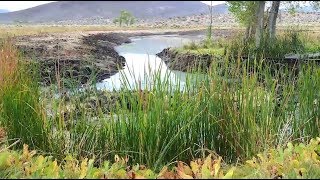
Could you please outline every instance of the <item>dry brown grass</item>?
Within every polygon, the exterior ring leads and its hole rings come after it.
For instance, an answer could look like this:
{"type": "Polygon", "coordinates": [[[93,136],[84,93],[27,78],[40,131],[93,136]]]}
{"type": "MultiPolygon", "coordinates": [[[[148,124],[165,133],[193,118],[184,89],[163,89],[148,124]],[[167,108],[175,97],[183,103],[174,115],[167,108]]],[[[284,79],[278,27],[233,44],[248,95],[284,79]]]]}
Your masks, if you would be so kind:
{"type": "MultiPolygon", "coordinates": [[[[105,26],[101,25],[102,26],[84,26],[70,25],[66,26],[62,25],[57,26],[51,25],[19,25],[21,26],[13,25],[4,25],[0,26],[0,37],[11,36],[32,35],[42,34],[47,33],[56,33],[71,32],[92,31],[116,31],[122,29],[118,27],[105,26]]],[[[143,29],[145,28],[131,27],[129,27],[124,29],[133,30],[138,30],[143,29]]]]}
{"type": "MultiPolygon", "coordinates": [[[[187,27],[159,27],[155,28],[144,26],[146,27],[139,27],[135,26],[129,27],[123,27],[103,25],[0,25],[0,38],[7,37],[29,35],[38,35],[50,33],[80,32],[97,31],[114,31],[118,32],[139,31],[150,31],[154,32],[173,31],[185,31],[198,30],[207,29],[207,26],[187,27]]],[[[229,26],[216,26],[212,29],[241,29],[241,27],[229,26]]]]}
{"type": "Polygon", "coordinates": [[[18,53],[16,48],[12,45],[12,41],[8,38],[2,42],[0,50],[0,91],[1,93],[1,89],[5,87],[15,83],[16,79],[16,74],[18,66],[18,53]]]}
{"type": "MultiPolygon", "coordinates": [[[[156,31],[154,32],[161,31],[179,31],[196,30],[207,29],[207,26],[183,27],[175,27],[177,28],[169,27],[160,27],[154,28],[146,26],[140,27],[136,26],[128,27],[122,27],[106,25],[0,25],[0,38],[7,37],[15,36],[32,35],[38,35],[50,33],[57,33],[76,32],[99,31],[114,31],[118,32],[120,31],[124,32],[129,31],[156,31]]],[[[308,24],[299,26],[304,28],[302,29],[315,32],[320,33],[320,24],[308,24]]],[[[237,25],[225,24],[226,25],[213,26],[213,29],[237,29],[242,30],[246,28],[237,25]]],[[[294,25],[284,25],[280,24],[282,25],[278,25],[277,29],[281,31],[281,30],[288,29],[294,25]]]]}
{"type": "MultiPolygon", "coordinates": [[[[0,28],[0,37],[12,36],[33,35],[43,34],[50,33],[55,33],[76,32],[97,31],[122,31],[143,30],[158,30],[169,29],[167,28],[160,28],[138,27],[118,27],[114,26],[94,25],[61,25],[57,26],[49,25],[24,25],[20,26],[14,25],[1,25],[0,28]]],[[[182,28],[169,28],[172,29],[180,30],[182,28]]],[[[195,29],[199,29],[197,28],[192,28],[195,29]]],[[[187,29],[189,28],[184,28],[187,29]]]]}
{"type": "Polygon", "coordinates": [[[0,142],[5,139],[6,135],[6,133],[4,129],[5,128],[0,127],[0,142]]]}
{"type": "MultiPolygon", "coordinates": [[[[4,88],[6,88],[15,84],[17,79],[16,74],[16,73],[18,69],[18,56],[17,49],[12,45],[12,41],[9,39],[5,39],[0,45],[0,98],[2,97],[1,95],[3,92],[4,88]]],[[[6,132],[4,128],[0,126],[0,142],[5,139],[6,136],[6,132]]]]}

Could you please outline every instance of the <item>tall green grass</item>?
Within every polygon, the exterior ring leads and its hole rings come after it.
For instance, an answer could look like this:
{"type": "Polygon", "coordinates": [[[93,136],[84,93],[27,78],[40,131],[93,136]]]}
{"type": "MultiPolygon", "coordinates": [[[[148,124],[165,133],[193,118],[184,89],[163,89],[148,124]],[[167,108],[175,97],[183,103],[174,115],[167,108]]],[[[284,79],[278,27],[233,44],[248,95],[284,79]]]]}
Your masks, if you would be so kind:
{"type": "MultiPolygon", "coordinates": [[[[260,55],[243,62],[228,55],[228,50],[222,65],[213,61],[208,74],[200,76],[188,76],[184,86],[177,81],[170,81],[172,74],[167,73],[162,79],[159,71],[150,76],[151,80],[146,79],[145,90],[139,79],[133,88],[128,81],[128,77],[123,76],[123,87],[120,91],[116,92],[119,98],[109,113],[103,113],[101,104],[97,103],[97,109],[93,114],[85,106],[81,106],[82,101],[77,87],[69,90],[73,94],[68,103],[61,98],[47,100],[43,99],[39,87],[22,71],[18,71],[25,76],[17,76],[20,83],[15,83],[0,89],[1,101],[1,107],[0,111],[1,123],[8,133],[8,139],[20,138],[22,143],[26,143],[61,160],[67,153],[80,157],[95,157],[99,163],[106,159],[113,158],[115,154],[128,155],[131,163],[145,164],[154,169],[158,169],[163,165],[170,163],[176,160],[188,161],[196,157],[204,157],[211,152],[215,152],[222,156],[227,161],[233,162],[247,158],[266,149],[276,146],[283,146],[289,141],[308,141],[313,137],[319,136],[319,116],[320,68],[312,63],[301,66],[297,75],[289,68],[285,67],[276,71],[260,62],[260,55]],[[51,117],[43,108],[40,103],[50,105],[51,117]],[[77,108],[71,108],[70,104],[77,105],[77,108]],[[293,82],[292,77],[298,78],[293,82]]],[[[89,91],[92,96],[99,91],[93,88],[89,91]]]]}
{"type": "Polygon", "coordinates": [[[48,150],[50,141],[49,140],[49,135],[46,128],[46,118],[39,99],[39,87],[37,83],[36,76],[30,71],[26,69],[23,63],[19,61],[19,55],[17,51],[11,43],[10,38],[1,43],[0,60],[0,75],[1,79],[0,92],[0,121],[6,132],[8,140],[21,140],[17,147],[22,147],[23,142],[29,144],[31,147],[43,150],[48,150]]]}

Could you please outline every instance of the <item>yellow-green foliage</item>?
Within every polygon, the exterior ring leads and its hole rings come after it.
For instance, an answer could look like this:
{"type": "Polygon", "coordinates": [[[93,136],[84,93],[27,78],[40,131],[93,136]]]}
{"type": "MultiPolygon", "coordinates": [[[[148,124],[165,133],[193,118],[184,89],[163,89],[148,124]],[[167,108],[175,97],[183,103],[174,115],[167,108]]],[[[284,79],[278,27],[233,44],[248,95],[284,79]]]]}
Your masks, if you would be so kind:
{"type": "Polygon", "coordinates": [[[3,149],[0,153],[0,177],[3,178],[122,178],[136,179],[145,178],[181,178],[186,179],[197,178],[315,178],[320,177],[320,138],[312,139],[308,145],[300,144],[295,145],[288,143],[287,148],[272,149],[258,155],[252,159],[247,161],[244,165],[230,166],[222,165],[222,159],[211,154],[204,159],[198,159],[190,162],[190,166],[180,161],[177,162],[175,167],[170,169],[166,165],[158,174],[142,165],[137,164],[131,167],[127,165],[128,158],[121,158],[115,155],[115,162],[112,164],[106,160],[100,167],[94,167],[94,159],[90,159],[86,158],[79,161],[68,155],[60,165],[50,157],[39,156],[35,156],[36,152],[28,150],[28,146],[24,144],[23,152],[20,152],[3,149]]]}
{"type": "Polygon", "coordinates": [[[179,48],[173,49],[176,51],[180,54],[188,53],[189,54],[203,55],[207,54],[214,55],[223,55],[224,53],[224,48],[206,48],[198,47],[195,49],[191,49],[179,48]]]}
{"type": "Polygon", "coordinates": [[[220,39],[218,41],[214,42],[207,40],[203,42],[199,43],[197,43],[193,41],[187,44],[186,44],[182,47],[177,48],[173,48],[173,50],[180,54],[185,54],[185,53],[189,54],[202,55],[210,54],[208,55],[217,55],[221,56],[224,55],[225,50],[224,45],[227,43],[220,39]]]}
{"type": "Polygon", "coordinates": [[[252,178],[320,178],[320,138],[312,139],[308,145],[300,144],[293,145],[290,141],[288,144],[286,149],[279,148],[278,150],[273,149],[263,154],[259,154],[251,160],[246,161],[246,164],[242,167],[238,169],[236,173],[239,177],[252,178]]]}

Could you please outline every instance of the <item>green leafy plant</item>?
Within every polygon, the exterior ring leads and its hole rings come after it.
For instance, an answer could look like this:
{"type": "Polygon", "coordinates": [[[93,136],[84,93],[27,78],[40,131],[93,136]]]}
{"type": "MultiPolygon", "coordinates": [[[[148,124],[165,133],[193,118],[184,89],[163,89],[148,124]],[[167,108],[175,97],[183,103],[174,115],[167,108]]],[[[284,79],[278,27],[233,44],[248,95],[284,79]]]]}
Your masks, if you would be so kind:
{"type": "Polygon", "coordinates": [[[189,165],[181,161],[177,161],[176,165],[172,168],[165,166],[157,173],[142,165],[137,164],[133,166],[128,166],[128,157],[120,158],[117,154],[114,159],[114,164],[108,161],[104,161],[101,166],[95,166],[94,159],[83,158],[80,161],[70,155],[66,156],[63,163],[59,164],[49,156],[36,155],[36,151],[29,151],[28,146],[24,144],[22,152],[3,149],[0,153],[0,177],[5,178],[100,178],[141,179],[141,178],[156,179],[168,178],[173,179],[188,179],[219,178],[291,178],[317,178],[320,174],[320,138],[310,140],[310,144],[292,144],[290,141],[285,149],[282,148],[272,149],[258,154],[250,160],[247,160],[245,164],[230,165],[224,164],[221,157],[210,153],[207,157],[192,160],[189,165]]]}

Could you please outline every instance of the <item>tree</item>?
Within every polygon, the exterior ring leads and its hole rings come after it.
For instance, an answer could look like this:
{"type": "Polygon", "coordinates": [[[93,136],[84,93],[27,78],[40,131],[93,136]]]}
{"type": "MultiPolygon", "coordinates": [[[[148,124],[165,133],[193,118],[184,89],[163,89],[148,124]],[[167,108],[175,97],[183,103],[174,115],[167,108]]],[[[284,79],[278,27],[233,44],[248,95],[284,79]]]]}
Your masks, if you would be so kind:
{"type": "Polygon", "coordinates": [[[212,32],[212,25],[213,21],[212,12],[212,2],[211,0],[211,5],[209,6],[210,18],[210,24],[208,30],[208,34],[206,35],[208,35],[207,39],[210,43],[211,42],[212,32]]]}
{"type": "Polygon", "coordinates": [[[114,19],[113,22],[115,24],[119,23],[120,28],[121,27],[123,23],[127,25],[127,26],[132,25],[135,21],[135,19],[132,14],[124,10],[123,9],[120,13],[120,16],[114,19]]]}
{"type": "Polygon", "coordinates": [[[130,25],[134,24],[136,20],[135,19],[134,17],[131,17],[130,22],[129,21],[130,25]]]}
{"type": "Polygon", "coordinates": [[[270,39],[274,39],[275,38],[276,22],[278,15],[280,3],[280,1],[273,1],[271,9],[269,13],[269,17],[268,21],[269,29],[268,28],[269,33],[269,37],[270,39]]]}
{"type": "Polygon", "coordinates": [[[227,2],[229,6],[229,10],[242,25],[246,26],[246,31],[245,36],[244,38],[245,42],[249,39],[254,35],[256,44],[256,47],[259,47],[263,35],[264,15],[265,1],[227,1],[227,2]]]}
{"type": "Polygon", "coordinates": [[[260,48],[261,41],[263,34],[264,17],[265,1],[259,1],[256,12],[256,24],[255,41],[257,49],[259,46],[260,48]]]}
{"type": "MultiPolygon", "coordinates": [[[[258,47],[260,46],[262,37],[265,29],[268,31],[268,35],[266,38],[272,39],[275,38],[276,28],[276,22],[278,15],[280,5],[280,1],[226,1],[229,6],[229,10],[241,24],[246,26],[246,32],[244,40],[247,40],[254,35],[255,35],[256,46],[258,47]],[[270,10],[268,18],[266,20],[266,28],[263,28],[264,20],[264,11],[266,2],[272,2],[271,10],[270,10]]],[[[320,1],[281,1],[281,5],[282,4],[286,5],[289,12],[294,13],[296,9],[300,7],[300,2],[309,2],[315,10],[320,8],[320,1]]]]}
{"type": "Polygon", "coordinates": [[[227,1],[227,3],[229,6],[229,10],[235,17],[238,22],[246,27],[246,31],[244,39],[246,42],[249,38],[253,37],[252,36],[255,32],[255,26],[256,22],[255,21],[256,17],[256,13],[257,1],[227,1]]]}
{"type": "Polygon", "coordinates": [[[120,18],[115,18],[113,21],[114,25],[115,24],[119,23],[119,26],[121,26],[122,22],[120,18]]]}

